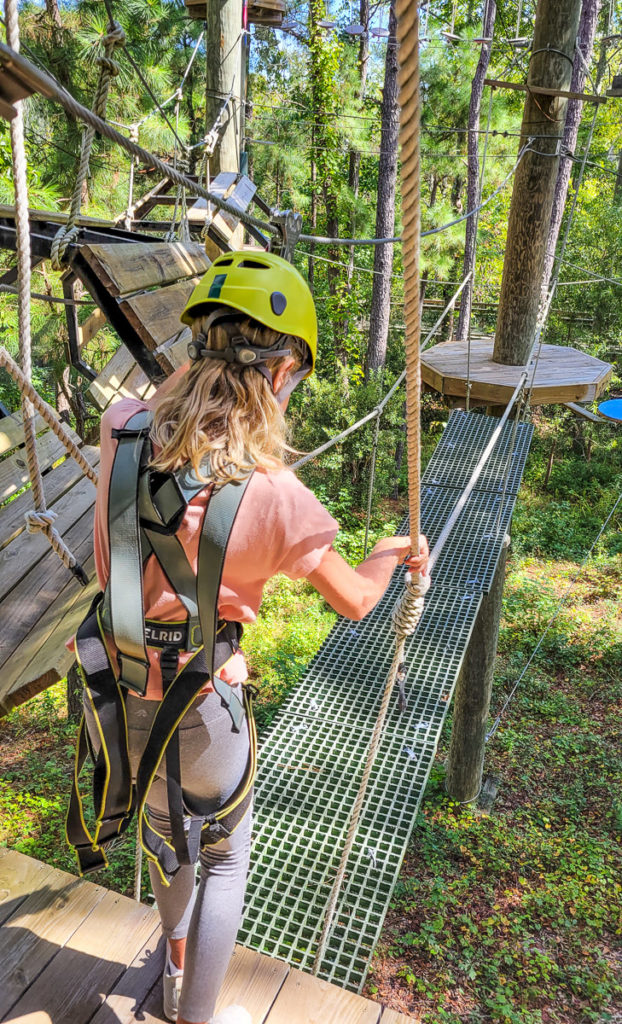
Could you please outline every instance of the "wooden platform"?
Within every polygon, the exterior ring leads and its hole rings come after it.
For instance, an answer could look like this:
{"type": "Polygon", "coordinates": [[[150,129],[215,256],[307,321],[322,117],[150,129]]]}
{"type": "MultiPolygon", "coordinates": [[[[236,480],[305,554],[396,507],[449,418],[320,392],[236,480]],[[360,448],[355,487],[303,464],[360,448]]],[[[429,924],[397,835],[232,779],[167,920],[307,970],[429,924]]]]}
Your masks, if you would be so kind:
{"type": "MultiPolygon", "coordinates": [[[[13,851],[0,848],[0,1020],[17,1024],[156,1024],[164,1021],[161,1002],[161,977],[164,953],[157,911],[13,851]]],[[[282,962],[237,946],[222,989],[217,1009],[234,1002],[242,1004],[250,1011],[254,1024],[414,1024],[413,1019],[289,967],[282,962]]]]}
{"type": "MultiPolygon", "coordinates": [[[[595,400],[604,390],[614,370],[611,365],[570,347],[543,345],[538,362],[531,400],[531,405],[537,405],[595,400]]],[[[507,366],[492,361],[494,338],[472,338],[470,367],[471,399],[499,406],[507,403],[519,381],[523,367],[507,366]]],[[[466,397],[468,347],[466,342],[446,342],[422,352],[421,361],[422,381],[441,394],[460,397],[466,397]]],[[[527,383],[531,387],[532,369],[527,383]]]]}

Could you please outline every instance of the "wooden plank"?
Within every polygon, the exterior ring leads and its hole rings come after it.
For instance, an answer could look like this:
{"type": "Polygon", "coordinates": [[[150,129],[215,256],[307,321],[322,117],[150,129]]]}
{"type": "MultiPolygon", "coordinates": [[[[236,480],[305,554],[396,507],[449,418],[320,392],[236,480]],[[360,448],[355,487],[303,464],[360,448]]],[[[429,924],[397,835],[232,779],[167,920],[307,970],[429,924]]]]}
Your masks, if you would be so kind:
{"type": "Polygon", "coordinates": [[[268,1018],[267,1024],[292,1024],[299,1021],[309,1024],[327,1024],[331,1022],[342,1024],[378,1024],[382,1006],[353,993],[336,987],[311,975],[292,969],[282,987],[268,1018]]]}
{"type": "Polygon", "coordinates": [[[135,957],[128,969],[120,978],[102,1005],[96,1013],[90,1024],[132,1024],[139,1019],[144,1024],[145,1018],[141,1008],[149,997],[156,1001],[156,996],[150,994],[154,988],[160,990],[159,1000],[161,1005],[162,974],[164,969],[165,941],[157,928],[135,957]]]}
{"type": "Polygon", "coordinates": [[[54,957],[23,994],[12,1010],[12,1019],[15,1023],[21,1016],[40,1011],[42,1006],[56,1024],[86,1024],[101,1005],[108,991],[113,988],[137,953],[158,928],[158,911],[113,892],[106,892],[104,896],[81,922],[54,957]]]}
{"type": "Polygon", "coordinates": [[[115,352],[102,371],[95,380],[91,382],[87,391],[99,409],[103,412],[117,393],[119,388],[134,366],[135,361],[126,346],[122,344],[115,352]]]}
{"type": "Polygon", "coordinates": [[[134,296],[121,302],[120,307],[150,350],[154,350],[180,332],[180,317],[199,278],[195,277],[183,282],[134,296]]]}
{"type": "Polygon", "coordinates": [[[92,340],[92,339],[108,321],[104,311],[97,307],[82,324],[78,326],[78,338],[80,350],[92,340]]]}
{"type": "MultiPolygon", "coordinates": [[[[37,572],[28,574],[13,590],[9,599],[0,602],[0,666],[4,665],[52,604],[63,587],[67,584],[75,588],[78,593],[82,593],[82,588],[51,548],[39,564],[37,572]]],[[[93,537],[93,514],[91,508],[74,525],[63,538],[79,561],[84,564],[92,551],[93,537]]],[[[7,686],[3,674],[0,678],[0,688],[7,686]]]]}
{"type": "MultiPolygon", "coordinates": [[[[28,897],[0,929],[0,1019],[11,1011],[14,1022],[19,1013],[15,1005],[32,983],[56,957],[59,951],[105,897],[105,889],[92,883],[78,879],[67,873],[54,869],[45,878],[42,885],[28,897]]],[[[58,982],[62,975],[56,975],[56,988],[60,991],[66,987],[58,982]]]]}
{"type": "MultiPolygon", "coordinates": [[[[24,438],[21,413],[14,413],[7,417],[0,418],[0,456],[4,455],[16,447],[24,444],[24,438]]],[[[35,427],[37,434],[47,427],[46,423],[38,413],[35,416],[35,427]]]]}
{"type": "MultiPolygon", "coordinates": [[[[0,550],[26,529],[24,514],[32,508],[32,496],[29,490],[24,492],[3,507],[0,513],[0,550]]],[[[81,479],[83,475],[82,471],[73,458],[68,457],[65,461],[55,468],[48,471],[44,478],[44,485],[47,505],[50,506],[66,493],[71,487],[81,479]]],[[[99,449],[92,446],[83,446],[82,452],[91,465],[96,468],[99,463],[99,449]]]]}
{"type": "Polygon", "coordinates": [[[188,344],[192,336],[190,328],[184,327],[175,338],[171,339],[157,351],[164,354],[170,363],[173,370],[177,370],[189,361],[187,349],[188,344]]]}
{"type": "MultiPolygon", "coordinates": [[[[30,533],[24,531],[0,551],[0,575],[3,585],[3,603],[7,600],[7,596],[16,584],[31,572],[48,552],[50,548],[49,540],[42,532],[30,533]]],[[[96,491],[94,484],[87,477],[81,477],[72,487],[55,502],[48,507],[58,515],[54,525],[62,537],[83,514],[93,509],[96,491]]]]}
{"type": "Polygon", "coordinates": [[[595,414],[591,411],[581,406],[574,403],[565,403],[566,407],[579,416],[602,425],[603,418],[595,414]]]}
{"type": "MultiPolygon", "coordinates": [[[[256,186],[247,176],[242,176],[229,197],[228,196],[227,202],[241,211],[246,211],[256,191],[256,186]]],[[[238,227],[239,221],[233,214],[226,211],[220,211],[219,215],[215,220],[214,224],[217,226],[216,222],[222,220],[229,227],[232,232],[238,227]]]]}
{"type": "Polygon", "coordinates": [[[0,851],[0,925],[8,918],[12,916],[33,891],[39,889],[52,870],[50,866],[12,850],[3,847],[0,851]]]}
{"type": "MultiPolygon", "coordinates": [[[[255,952],[240,946],[236,947],[217,1001],[216,1012],[231,1004],[242,1004],[251,1015],[253,1021],[259,1023],[264,1021],[271,1024],[272,1017],[269,1011],[291,969],[286,963],[255,952]]],[[[139,1020],[144,1024],[162,1024],[165,1020],[162,1007],[162,985],[157,983],[135,1017],[130,1017],[129,1021],[139,1020]]],[[[288,1019],[287,1024],[311,1024],[306,1018],[295,1016],[288,1019]]],[[[120,1024],[127,1024],[123,1017],[120,1024]]],[[[93,1024],[101,1024],[97,1019],[93,1024]]],[[[323,1024],[328,1024],[328,1017],[323,1024]]]]}
{"type": "MultiPolygon", "coordinates": [[[[25,449],[21,448],[0,462],[0,502],[4,501],[30,482],[25,449]]],[[[40,468],[42,472],[46,470],[66,454],[66,449],[59,439],[49,430],[37,438],[37,450],[40,468]]],[[[75,432],[70,432],[76,444],[81,445],[81,440],[75,432]]]]}
{"type": "Polygon", "coordinates": [[[380,1020],[380,1024],[416,1024],[416,1019],[402,1013],[389,1009],[385,1008],[382,1013],[380,1020]]]}
{"type": "Polygon", "coordinates": [[[525,83],[511,82],[489,79],[485,79],[484,84],[493,88],[502,88],[516,91],[527,92],[534,94],[555,97],[559,97],[598,104],[607,103],[607,97],[573,91],[561,90],[525,83]]]}
{"type": "Polygon", "coordinates": [[[216,1009],[217,1013],[229,1004],[240,1004],[246,1008],[254,1021],[264,1021],[268,1016],[270,1009],[290,972],[290,968],[287,963],[237,945],[235,949],[217,1001],[216,1009]]]}
{"type": "Polygon", "coordinates": [[[72,577],[68,579],[56,598],[39,619],[4,666],[0,687],[0,701],[5,713],[23,703],[64,677],[75,659],[75,655],[66,648],[66,641],[74,635],[99,587],[95,570],[93,555],[81,561],[90,581],[86,588],[76,587],[72,577]]]}
{"type": "Polygon", "coordinates": [[[161,242],[147,243],[129,242],[104,245],[86,245],[81,247],[81,255],[112,296],[126,296],[155,286],[169,284],[179,280],[204,274],[211,264],[202,246],[196,243],[184,245],[178,242],[165,243],[161,242]]]}

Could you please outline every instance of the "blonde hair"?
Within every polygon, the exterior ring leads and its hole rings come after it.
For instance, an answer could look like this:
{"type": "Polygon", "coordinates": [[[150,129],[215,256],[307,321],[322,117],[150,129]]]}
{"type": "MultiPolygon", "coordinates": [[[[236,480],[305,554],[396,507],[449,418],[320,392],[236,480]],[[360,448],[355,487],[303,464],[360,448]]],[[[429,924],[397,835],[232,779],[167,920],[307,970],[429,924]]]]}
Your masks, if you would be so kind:
{"type": "MultiPolygon", "coordinates": [[[[268,380],[256,368],[209,358],[193,361],[189,370],[156,406],[150,438],[161,450],[151,461],[154,468],[168,473],[189,462],[200,480],[214,479],[223,483],[244,478],[255,466],[279,470],[283,465],[282,453],[288,449],[284,416],[268,380]],[[200,466],[209,455],[208,469],[200,466]]],[[[224,351],[231,343],[231,334],[241,333],[255,346],[268,348],[278,340],[280,334],[241,315],[239,320],[209,326],[208,315],[196,318],[192,325],[193,338],[202,333],[206,335],[206,347],[224,351]]],[[[285,347],[290,349],[298,367],[302,364],[301,343],[292,337],[285,347]]],[[[273,373],[284,357],[276,356],[261,364],[273,373]]]]}

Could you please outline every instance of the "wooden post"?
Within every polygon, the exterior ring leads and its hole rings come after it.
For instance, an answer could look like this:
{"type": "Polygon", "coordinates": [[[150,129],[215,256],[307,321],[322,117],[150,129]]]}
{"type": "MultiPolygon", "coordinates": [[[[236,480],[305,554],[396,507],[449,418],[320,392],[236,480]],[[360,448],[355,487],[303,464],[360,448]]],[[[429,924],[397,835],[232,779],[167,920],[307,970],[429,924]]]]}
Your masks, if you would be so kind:
{"type": "Polygon", "coordinates": [[[226,113],[226,123],[220,134],[220,144],[210,158],[210,173],[212,177],[222,171],[238,171],[241,124],[242,68],[242,0],[207,0],[206,7],[206,125],[208,132],[214,123],[233,84],[233,94],[226,113]]]}
{"type": "Polygon", "coordinates": [[[446,778],[446,790],[453,799],[463,802],[476,801],[482,784],[485,743],[501,613],[505,571],[510,542],[510,538],[506,536],[490,592],[484,597],[465,656],[463,666],[458,680],[454,702],[453,722],[446,778]]]}
{"type": "MultiPolygon", "coordinates": [[[[519,145],[524,146],[531,135],[535,137],[532,151],[524,155],[515,174],[509,221],[493,358],[498,363],[523,366],[529,358],[536,331],[545,253],[559,164],[559,146],[565,123],[567,99],[553,95],[533,94],[527,90],[519,145]]],[[[527,85],[569,91],[582,0],[539,0],[537,9],[527,85]]]]}

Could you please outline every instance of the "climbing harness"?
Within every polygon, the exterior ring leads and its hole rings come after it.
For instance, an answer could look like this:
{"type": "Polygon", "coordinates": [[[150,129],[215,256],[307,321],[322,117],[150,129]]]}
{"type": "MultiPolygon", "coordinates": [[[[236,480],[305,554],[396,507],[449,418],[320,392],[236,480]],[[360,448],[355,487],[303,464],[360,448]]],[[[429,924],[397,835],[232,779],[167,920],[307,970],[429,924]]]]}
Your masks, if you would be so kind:
{"type": "MultiPolygon", "coordinates": [[[[197,574],[189,563],[177,533],[189,502],[208,486],[188,465],[171,474],[149,469],[151,414],[145,410],[136,414],[111,436],[118,441],[110,478],[108,520],[110,551],[110,576],[104,592],[97,595],[76,634],[76,657],[84,685],[86,711],[79,730],[72,791],[67,819],[67,840],[75,849],[81,874],[107,865],[106,848],[123,835],[136,812],[140,845],[167,885],[181,864],[195,863],[201,847],[217,844],[233,832],[250,806],[256,763],[256,735],[252,709],[253,688],[244,686],[241,694],[218,676],[221,669],[239,647],[241,624],[218,620],[217,604],[227,543],[250,476],[212,489],[200,532],[197,574]],[[185,801],[181,774],[178,725],[208,679],[231,716],[233,730],[238,732],[247,724],[251,750],[246,772],[236,791],[216,813],[185,801]],[[125,704],[128,692],[144,695],[150,668],[149,648],[158,648],[163,690],[134,784],[131,777],[125,704]],[[144,618],[143,569],[153,555],[188,613],[185,620],[168,623],[144,618]],[[161,760],[165,758],[172,842],[151,827],[145,810],[149,793],[161,760]],[[86,824],[78,777],[89,753],[94,764],[93,793],[96,822],[92,832],[86,824]],[[180,652],[190,652],[191,658],[180,668],[180,652]]],[[[209,478],[209,460],[204,461],[200,472],[209,478]]]]}

